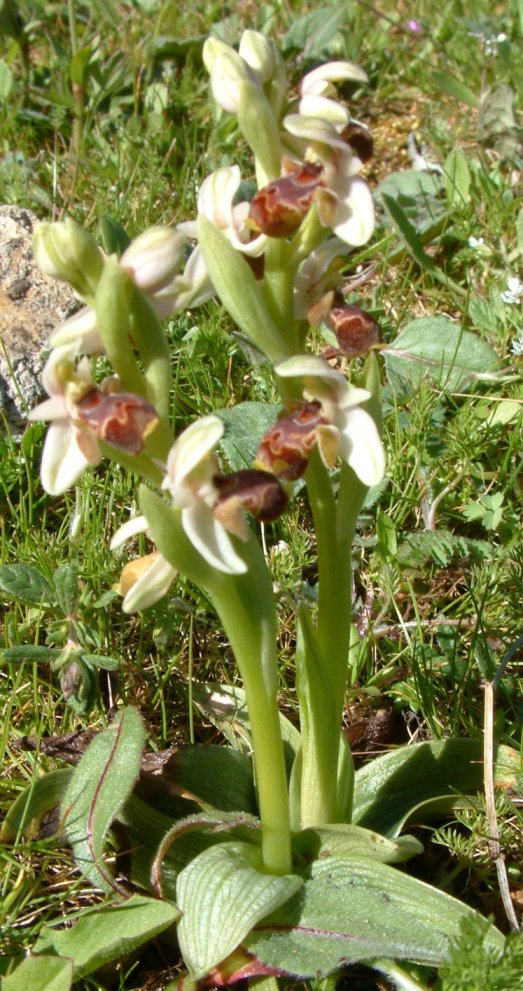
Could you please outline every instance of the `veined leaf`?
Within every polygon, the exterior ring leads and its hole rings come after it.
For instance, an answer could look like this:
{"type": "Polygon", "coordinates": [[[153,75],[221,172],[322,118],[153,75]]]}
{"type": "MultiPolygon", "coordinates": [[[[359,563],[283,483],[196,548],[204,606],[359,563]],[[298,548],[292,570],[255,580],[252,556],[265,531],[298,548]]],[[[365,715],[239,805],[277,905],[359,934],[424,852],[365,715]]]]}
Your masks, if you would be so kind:
{"type": "MultiPolygon", "coordinates": [[[[74,962],[75,978],[89,974],[110,961],[120,959],[175,923],[179,917],[179,910],[171,903],[139,895],[134,895],[119,905],[102,904],[83,912],[71,928],[60,928],[44,927],[33,950],[35,954],[53,952],[74,962]]],[[[29,987],[34,991],[33,985],[26,985],[24,991],[29,987]]]]}
{"type": "MultiPolygon", "coordinates": [[[[377,758],[357,771],[355,777],[353,822],[393,838],[397,836],[407,823],[423,823],[459,805],[466,796],[474,795],[483,788],[483,744],[481,740],[448,739],[443,741],[429,741],[397,749],[377,758]]],[[[507,788],[513,787],[521,769],[519,756],[511,748],[500,746],[497,751],[495,772],[497,784],[507,788]]]]}
{"type": "Polygon", "coordinates": [[[32,604],[53,604],[56,600],[56,594],[50,584],[36,568],[30,565],[18,564],[0,565],[0,588],[8,594],[11,598],[32,604]]]}
{"type": "Polygon", "coordinates": [[[491,346],[473,333],[464,330],[444,316],[418,318],[408,323],[401,331],[398,337],[383,351],[389,379],[392,385],[408,382],[417,387],[426,376],[435,380],[440,387],[449,391],[463,389],[470,380],[494,371],[498,365],[498,358],[491,346]]]}
{"type": "Polygon", "coordinates": [[[112,822],[130,794],[140,771],[142,750],[144,741],[144,727],[139,713],[134,708],[126,708],[110,726],[93,740],[75,770],[61,805],[67,838],[72,846],[77,864],[91,882],[106,891],[120,890],[104,858],[104,843],[112,822]]]}
{"type": "Polygon", "coordinates": [[[190,863],[179,875],[177,883],[177,900],[182,916],[178,929],[179,944],[185,961],[195,979],[203,977],[234,950],[257,922],[290,898],[304,885],[302,879],[296,875],[278,876],[263,873],[263,864],[260,851],[248,843],[229,843],[220,844],[207,850],[190,863]]]}
{"type": "MultiPolygon", "coordinates": [[[[332,857],[313,863],[310,879],[300,891],[268,918],[260,922],[244,941],[244,948],[253,953],[264,964],[301,979],[326,976],[347,963],[368,961],[382,957],[438,965],[449,959],[450,941],[458,937],[462,919],[477,916],[472,909],[438,890],[387,865],[362,857],[346,860],[332,857]]],[[[503,936],[491,925],[487,938],[490,946],[503,947],[503,936]]]]}

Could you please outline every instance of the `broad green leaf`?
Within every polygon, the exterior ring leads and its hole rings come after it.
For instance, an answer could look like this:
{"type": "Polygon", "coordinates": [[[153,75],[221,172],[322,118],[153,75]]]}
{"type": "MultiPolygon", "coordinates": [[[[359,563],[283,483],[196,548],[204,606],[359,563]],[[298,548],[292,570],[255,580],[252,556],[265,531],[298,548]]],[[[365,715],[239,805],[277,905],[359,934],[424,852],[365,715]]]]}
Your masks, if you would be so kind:
{"type": "Polygon", "coordinates": [[[258,811],[253,778],[252,761],[237,750],[223,746],[211,745],[181,747],[174,752],[164,778],[174,781],[178,787],[191,793],[197,800],[223,811],[244,811],[257,815],[258,811]]]}
{"type": "Polygon", "coordinates": [[[349,11],[346,4],[340,5],[323,6],[297,18],[282,39],[281,46],[284,52],[292,50],[299,51],[302,56],[313,58],[333,51],[332,44],[339,30],[346,22],[349,15],[349,11]]]}
{"type": "Polygon", "coordinates": [[[108,671],[114,671],[120,669],[120,661],[114,658],[103,655],[84,653],[82,651],[82,659],[90,666],[96,669],[100,669],[108,671]]]}
{"type": "Polygon", "coordinates": [[[512,159],[517,152],[520,138],[518,128],[513,109],[514,93],[508,85],[502,84],[493,91],[487,91],[482,98],[478,118],[478,139],[488,147],[494,147],[505,158],[512,159]]]}
{"type": "Polygon", "coordinates": [[[104,843],[111,824],[131,792],[140,771],[144,734],[144,727],[138,711],[130,707],[122,711],[112,724],[93,740],[75,770],[61,805],[67,839],[71,843],[78,866],[92,883],[106,891],[120,890],[104,858],[104,843]]]}
{"type": "Polygon", "coordinates": [[[249,843],[221,843],[202,853],[180,873],[177,883],[177,903],[182,915],[178,930],[179,943],[185,961],[195,979],[203,977],[215,966],[227,957],[242,941],[256,923],[294,895],[303,885],[303,880],[294,874],[281,877],[264,873],[260,851],[249,843]]]}
{"type": "Polygon", "coordinates": [[[34,957],[27,957],[12,974],[2,979],[2,991],[69,991],[72,985],[73,977],[73,961],[54,955],[34,957]]]}
{"type": "Polygon", "coordinates": [[[78,585],[78,575],[76,567],[70,564],[63,564],[56,569],[53,575],[53,581],[55,589],[57,602],[65,616],[72,616],[75,610],[77,603],[79,590],[78,585]]]}
{"type": "Polygon", "coordinates": [[[121,256],[130,243],[130,239],[127,233],[121,224],[113,217],[109,213],[104,213],[100,220],[100,232],[104,249],[107,254],[116,254],[121,256]]]}
{"type": "Polygon", "coordinates": [[[446,159],[444,167],[447,198],[451,206],[462,206],[466,204],[470,201],[470,194],[471,176],[466,156],[459,148],[454,148],[449,154],[446,159]]]}
{"type": "Polygon", "coordinates": [[[13,842],[19,834],[28,832],[29,827],[35,820],[39,821],[44,815],[60,804],[73,774],[73,769],[63,768],[46,773],[43,777],[34,780],[18,797],[10,808],[2,825],[0,833],[0,841],[5,842],[13,842]]]}
{"type": "Polygon", "coordinates": [[[33,950],[35,954],[52,952],[71,959],[75,969],[75,978],[89,974],[110,961],[120,959],[174,924],[179,917],[179,910],[171,903],[136,894],[118,905],[101,904],[82,913],[72,927],[56,929],[48,926],[44,927],[33,950]]]}
{"type": "Polygon", "coordinates": [[[12,663],[19,663],[27,661],[34,663],[51,663],[63,653],[62,648],[53,648],[37,645],[16,645],[16,646],[0,649],[0,658],[5,661],[12,663]]]}
{"type": "Polygon", "coordinates": [[[384,863],[402,863],[423,852],[423,845],[413,836],[403,836],[395,840],[391,840],[373,831],[365,829],[354,824],[339,823],[305,830],[297,834],[293,840],[293,849],[309,862],[334,857],[338,860],[345,858],[349,860],[356,856],[369,858],[384,863]]]}
{"type": "Polygon", "coordinates": [[[250,467],[256,456],[259,444],[266,431],[274,422],[280,407],[274,404],[254,402],[243,402],[231,408],[217,410],[216,415],[224,422],[226,429],[220,445],[226,457],[231,470],[236,471],[250,467]]]}
{"type": "Polygon", "coordinates": [[[438,386],[450,392],[465,388],[470,381],[480,376],[494,371],[499,363],[496,353],[487,343],[471,332],[463,330],[445,316],[419,318],[410,322],[402,329],[398,336],[384,351],[388,377],[393,388],[406,382],[417,387],[425,377],[433,378],[438,386]]]}
{"type": "Polygon", "coordinates": [[[232,246],[225,235],[201,214],[198,220],[198,237],[208,272],[214,287],[224,306],[237,326],[275,363],[289,356],[291,352],[281,332],[274,322],[263,298],[262,290],[246,260],[232,246]]]}
{"type": "MultiPolygon", "coordinates": [[[[361,857],[348,860],[333,857],[313,863],[310,879],[302,890],[268,918],[264,919],[244,940],[243,946],[264,963],[299,978],[328,975],[343,965],[383,957],[408,960],[436,966],[448,960],[450,941],[459,935],[461,920],[476,916],[472,909],[438,890],[387,865],[361,857]]],[[[493,946],[503,947],[503,936],[491,926],[488,933],[488,943],[493,946]]]]}
{"type": "Polygon", "coordinates": [[[439,234],[449,215],[447,205],[441,196],[442,180],[440,175],[416,170],[406,170],[392,173],[380,182],[374,194],[375,200],[379,207],[384,207],[384,195],[391,197],[398,204],[423,243],[429,242],[439,234]]]}
{"type": "MultiPolygon", "coordinates": [[[[393,838],[398,835],[406,823],[417,824],[424,822],[459,805],[464,797],[474,795],[483,788],[483,740],[449,739],[442,741],[429,741],[399,748],[373,760],[355,773],[353,822],[393,838]]],[[[519,756],[511,748],[499,746],[496,756],[496,782],[500,787],[513,788],[521,769],[519,756]]]]}
{"type": "Polygon", "coordinates": [[[11,565],[0,565],[0,588],[8,594],[11,598],[31,604],[53,604],[57,599],[53,588],[40,572],[34,566],[21,564],[13,564],[11,565]]]}
{"type": "Polygon", "coordinates": [[[480,100],[474,92],[468,87],[448,74],[435,71],[432,75],[432,80],[436,88],[448,94],[458,101],[476,109],[480,107],[480,100]]]}

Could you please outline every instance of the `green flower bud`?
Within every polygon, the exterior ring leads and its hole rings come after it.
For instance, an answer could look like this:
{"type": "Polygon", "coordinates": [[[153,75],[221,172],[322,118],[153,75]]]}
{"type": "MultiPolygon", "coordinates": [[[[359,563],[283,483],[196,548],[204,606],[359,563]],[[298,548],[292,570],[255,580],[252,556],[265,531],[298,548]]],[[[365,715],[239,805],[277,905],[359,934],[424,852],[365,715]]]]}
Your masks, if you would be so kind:
{"type": "Polygon", "coordinates": [[[243,33],[240,43],[239,50],[239,54],[245,61],[258,75],[262,83],[266,83],[274,77],[277,67],[277,62],[274,44],[262,34],[253,30],[246,30],[243,33]]]}
{"type": "Polygon", "coordinates": [[[121,268],[127,273],[135,285],[146,295],[158,292],[171,285],[181,266],[184,259],[184,249],[187,242],[185,236],[173,229],[165,226],[157,226],[145,231],[134,240],[124,253],[120,261],[121,268]]]}
{"type": "Polygon", "coordinates": [[[67,282],[82,298],[87,299],[94,295],[103,269],[104,257],[92,236],[69,218],[62,222],[40,224],[36,229],[33,240],[33,250],[37,263],[43,272],[59,280],[67,282]]]}

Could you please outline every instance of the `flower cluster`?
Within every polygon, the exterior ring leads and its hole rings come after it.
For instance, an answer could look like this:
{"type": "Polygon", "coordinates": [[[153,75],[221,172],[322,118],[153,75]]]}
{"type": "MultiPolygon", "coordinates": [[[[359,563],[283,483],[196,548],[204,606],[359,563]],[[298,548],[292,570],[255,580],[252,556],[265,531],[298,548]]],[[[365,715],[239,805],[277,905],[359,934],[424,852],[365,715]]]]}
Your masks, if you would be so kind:
{"type": "MultiPolygon", "coordinates": [[[[370,133],[337,98],[335,82],[365,82],[365,74],[349,62],[331,62],[304,75],[296,96],[288,96],[284,63],[274,44],[258,32],[245,31],[238,52],[214,38],[205,42],[204,57],[214,98],[223,110],[237,116],[239,127],[253,150],[257,192],[246,196],[238,165],[223,166],[203,180],[197,198],[198,218],[169,227],[156,226],[138,236],[118,258],[105,256],[92,237],[71,221],[40,225],[33,246],[42,270],[71,284],[85,307],[55,330],[42,380],[49,397],[32,411],[31,418],[51,421],[42,459],[42,482],[49,494],[58,495],[77,481],[83,471],[113,449],[140,471],[146,463],[166,498],[194,552],[213,570],[239,576],[247,567],[241,548],[249,533],[245,512],[266,523],[284,512],[292,483],[306,472],[315,446],[329,470],[340,456],[366,486],[377,484],[384,472],[384,455],[376,424],[367,407],[370,392],[349,385],[344,375],[321,358],[296,350],[297,326],[325,321],[337,333],[340,354],[352,357],[379,345],[379,329],[370,316],[347,304],[339,292],[339,269],[351,246],[363,244],[373,231],[374,218],[371,194],[359,172],[373,150],[370,133]],[[238,271],[251,281],[247,294],[237,286],[238,296],[253,299],[262,328],[275,323],[285,358],[274,367],[286,408],[262,438],[253,467],[224,474],[215,454],[225,428],[218,417],[210,414],[192,424],[173,442],[165,416],[168,359],[158,360],[165,343],[158,320],[203,303],[233,281],[226,271],[214,285],[208,271],[220,274],[230,255],[244,259],[238,271]],[[288,294],[279,319],[270,283],[276,248],[288,294]],[[118,373],[97,385],[89,356],[106,353],[118,373]],[[218,249],[206,243],[200,217],[219,234],[218,249]],[[151,350],[149,336],[157,342],[151,350]]],[[[176,574],[174,563],[155,551],[125,565],[119,586],[126,612],[144,608],[164,595],[176,574]]],[[[111,542],[114,548],[140,533],[151,534],[151,519],[138,514],[120,528],[111,542]]]]}

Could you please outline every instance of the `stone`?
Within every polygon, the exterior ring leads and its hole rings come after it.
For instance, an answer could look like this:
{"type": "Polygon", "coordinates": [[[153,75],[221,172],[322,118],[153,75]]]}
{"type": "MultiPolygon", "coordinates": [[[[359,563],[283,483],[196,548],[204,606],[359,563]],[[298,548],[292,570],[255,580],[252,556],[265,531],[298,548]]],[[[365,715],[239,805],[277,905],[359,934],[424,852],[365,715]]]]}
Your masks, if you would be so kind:
{"type": "Polygon", "coordinates": [[[51,331],[79,308],[80,304],[70,287],[41,273],[32,255],[32,237],[39,220],[34,213],[18,206],[0,205],[0,428],[9,430],[16,436],[24,430],[28,410],[44,397],[40,376],[49,349],[48,342],[51,331]]]}

